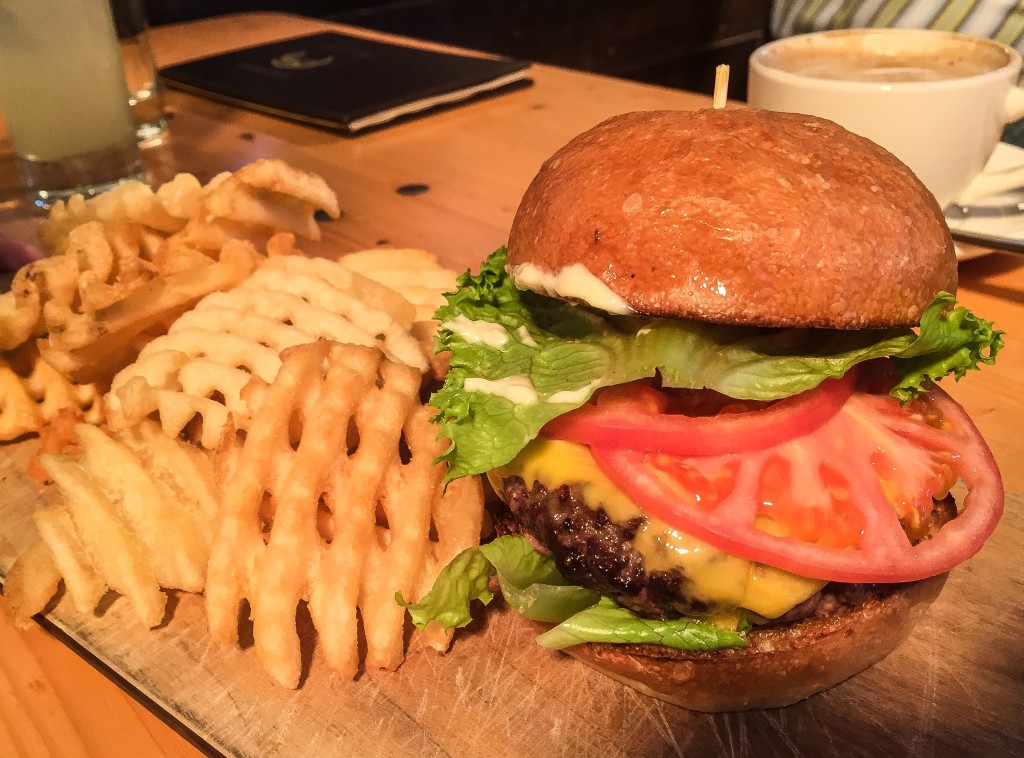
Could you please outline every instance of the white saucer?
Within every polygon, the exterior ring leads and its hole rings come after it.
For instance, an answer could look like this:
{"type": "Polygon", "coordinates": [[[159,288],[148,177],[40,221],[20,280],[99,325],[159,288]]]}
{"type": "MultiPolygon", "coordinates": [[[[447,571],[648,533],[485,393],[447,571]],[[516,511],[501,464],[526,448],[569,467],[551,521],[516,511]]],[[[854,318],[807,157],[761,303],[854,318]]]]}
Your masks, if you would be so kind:
{"type": "MultiPolygon", "coordinates": [[[[995,243],[1000,240],[1009,240],[1017,242],[1024,242],[1024,213],[1011,212],[1004,215],[979,215],[961,219],[946,218],[949,228],[989,238],[995,243]]],[[[999,143],[986,166],[986,171],[997,171],[1015,167],[1024,163],[1024,149],[1005,143],[999,143]]],[[[1024,188],[987,197],[974,204],[972,208],[983,214],[986,208],[993,209],[1018,203],[1024,203],[1024,188]]],[[[993,251],[972,245],[962,246],[958,244],[956,248],[957,259],[962,261],[985,255],[993,251]]]]}

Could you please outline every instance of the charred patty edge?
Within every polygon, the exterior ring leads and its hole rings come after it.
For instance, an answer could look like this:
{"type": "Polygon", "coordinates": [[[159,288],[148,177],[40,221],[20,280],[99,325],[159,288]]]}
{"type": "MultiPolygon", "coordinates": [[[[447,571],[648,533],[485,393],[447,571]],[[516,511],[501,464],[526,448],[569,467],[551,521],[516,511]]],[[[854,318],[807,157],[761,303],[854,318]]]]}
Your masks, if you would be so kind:
{"type": "MultiPolygon", "coordinates": [[[[601,506],[592,506],[585,501],[578,486],[563,484],[549,490],[536,480],[530,488],[520,475],[504,478],[497,494],[505,501],[488,504],[498,535],[513,534],[529,537],[538,549],[552,556],[559,570],[568,582],[600,592],[641,616],[651,618],[702,617],[720,610],[686,594],[693,583],[680,569],[647,571],[643,555],[633,545],[636,534],[645,525],[642,515],[623,523],[614,522],[601,506]]],[[[879,584],[830,582],[812,596],[776,619],[750,618],[761,629],[812,619],[825,619],[848,612],[870,600],[883,598],[913,583],[879,584]]],[[[949,496],[936,502],[932,520],[940,526],[956,516],[956,504],[949,496]]]]}

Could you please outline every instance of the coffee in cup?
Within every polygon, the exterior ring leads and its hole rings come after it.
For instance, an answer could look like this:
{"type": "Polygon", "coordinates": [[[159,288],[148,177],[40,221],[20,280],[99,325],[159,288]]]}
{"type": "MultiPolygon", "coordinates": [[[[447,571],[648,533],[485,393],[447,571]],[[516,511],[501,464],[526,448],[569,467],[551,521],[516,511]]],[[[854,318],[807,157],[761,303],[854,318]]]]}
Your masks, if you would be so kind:
{"type": "Polygon", "coordinates": [[[993,174],[982,173],[1006,123],[1024,116],[1024,92],[1015,86],[1021,67],[1021,57],[1015,49],[988,39],[941,31],[893,29],[858,29],[805,34],[779,40],[757,49],[750,58],[748,102],[755,107],[814,115],[832,120],[888,149],[909,166],[944,206],[953,201],[968,204],[986,195],[1024,184],[1024,168],[993,174]]]}

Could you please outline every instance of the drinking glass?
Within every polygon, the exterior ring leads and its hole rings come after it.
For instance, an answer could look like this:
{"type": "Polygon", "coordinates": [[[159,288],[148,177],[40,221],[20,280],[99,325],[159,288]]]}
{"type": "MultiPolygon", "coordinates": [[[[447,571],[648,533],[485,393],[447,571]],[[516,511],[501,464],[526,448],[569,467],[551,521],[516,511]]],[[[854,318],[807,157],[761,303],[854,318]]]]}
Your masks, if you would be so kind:
{"type": "Polygon", "coordinates": [[[166,133],[167,123],[163,106],[163,94],[147,32],[148,24],[142,0],[110,0],[129,94],[129,102],[135,121],[137,138],[141,145],[148,146],[159,143],[166,133]]]}
{"type": "Polygon", "coordinates": [[[30,198],[39,205],[48,206],[55,200],[76,193],[92,196],[127,178],[143,178],[143,169],[109,0],[4,0],[0,5],[0,101],[10,140],[28,187],[30,198]]]}

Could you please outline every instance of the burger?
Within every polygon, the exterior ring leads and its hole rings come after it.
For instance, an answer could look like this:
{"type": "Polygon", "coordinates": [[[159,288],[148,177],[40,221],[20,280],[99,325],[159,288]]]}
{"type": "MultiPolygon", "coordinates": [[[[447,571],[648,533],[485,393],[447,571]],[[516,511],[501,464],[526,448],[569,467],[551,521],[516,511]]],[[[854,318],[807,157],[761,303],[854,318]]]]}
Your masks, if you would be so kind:
{"type": "Polygon", "coordinates": [[[1002,514],[1003,488],[992,455],[965,411],[935,383],[994,361],[1002,334],[954,301],[958,273],[952,241],[937,202],[912,172],[887,151],[825,119],[744,109],[628,113],[610,119],[569,142],[544,163],[522,200],[505,247],[492,254],[475,275],[466,272],[440,312],[439,349],[450,351],[450,373],[433,398],[440,434],[448,438],[448,478],[485,473],[499,499],[492,512],[498,539],[461,554],[440,574],[431,593],[409,607],[417,624],[465,625],[474,599],[488,602],[497,587],[515,610],[544,625],[540,644],[565,651],[635,688],[690,709],[715,711],[784,706],[826,689],[876,662],[896,647],[939,593],[947,572],[979,550],[1002,514]]]}

